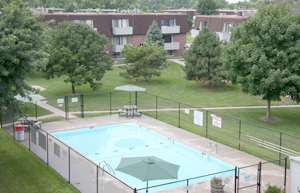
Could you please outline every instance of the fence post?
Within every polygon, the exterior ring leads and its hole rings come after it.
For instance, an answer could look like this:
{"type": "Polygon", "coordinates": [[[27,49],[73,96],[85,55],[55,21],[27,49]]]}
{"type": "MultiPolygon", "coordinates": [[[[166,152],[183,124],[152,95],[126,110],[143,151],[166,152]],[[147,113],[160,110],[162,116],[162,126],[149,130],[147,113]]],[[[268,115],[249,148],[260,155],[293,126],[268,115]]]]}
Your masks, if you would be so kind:
{"type": "Polygon", "coordinates": [[[48,144],[49,140],[48,137],[49,137],[47,132],[47,138],[46,139],[47,141],[46,146],[47,144],[46,150],[47,148],[47,165],[49,165],[49,151],[48,146],[49,148],[48,144]]]}
{"type": "Polygon", "coordinates": [[[240,151],[241,138],[241,120],[239,120],[239,149],[240,151]]]}
{"type": "Polygon", "coordinates": [[[287,165],[287,157],[285,157],[285,163],[284,176],[284,192],[286,192],[286,179],[287,165]]]}
{"type": "Polygon", "coordinates": [[[240,168],[237,168],[237,172],[238,171],[236,176],[235,177],[236,191],[236,193],[240,192],[239,191],[239,180],[240,168]]]}
{"type": "Polygon", "coordinates": [[[260,161],[258,165],[257,178],[257,192],[260,193],[261,193],[261,163],[260,161]]]}
{"type": "Polygon", "coordinates": [[[178,119],[179,118],[178,122],[179,120],[178,125],[179,129],[180,127],[180,101],[179,104],[179,113],[178,111],[179,115],[178,119]]]}
{"type": "Polygon", "coordinates": [[[100,166],[96,165],[96,170],[97,168],[96,175],[97,175],[96,178],[96,193],[98,193],[98,178],[99,172],[98,174],[99,168],[98,167],[100,166]]]}
{"type": "Polygon", "coordinates": [[[157,118],[157,111],[158,101],[157,103],[158,97],[156,95],[156,120],[157,118]]]}
{"type": "MultiPolygon", "coordinates": [[[[187,178],[187,187],[189,186],[189,180],[187,178]]],[[[188,189],[188,187],[187,189],[187,193],[189,192],[188,189]]]]}
{"type": "Polygon", "coordinates": [[[3,128],[3,124],[2,115],[2,108],[0,106],[0,118],[1,124],[1,128],[3,128]]]}
{"type": "Polygon", "coordinates": [[[38,116],[37,109],[37,100],[35,103],[36,116],[36,121],[37,119],[37,114],[38,116]]]}
{"type": "Polygon", "coordinates": [[[282,132],[280,132],[280,144],[279,157],[279,167],[281,164],[281,152],[282,138],[282,132]]]}
{"type": "Polygon", "coordinates": [[[135,104],[137,107],[137,91],[135,91],[135,104]]]}
{"type": "Polygon", "coordinates": [[[112,114],[112,110],[111,105],[112,104],[111,101],[112,101],[111,98],[112,92],[110,90],[110,116],[112,114]]]}
{"type": "Polygon", "coordinates": [[[208,136],[208,111],[206,111],[206,139],[208,136]]]}
{"type": "Polygon", "coordinates": [[[29,122],[27,122],[28,126],[28,130],[29,140],[29,149],[31,152],[31,123],[29,122]]]}
{"type": "Polygon", "coordinates": [[[84,96],[85,95],[81,94],[81,117],[84,118],[84,96]]]}
{"type": "Polygon", "coordinates": [[[65,95],[65,117],[67,121],[68,119],[68,97],[69,96],[65,95]]]}
{"type": "Polygon", "coordinates": [[[70,147],[68,147],[68,162],[69,176],[69,184],[70,182],[70,147]]]}
{"type": "Polygon", "coordinates": [[[237,165],[235,168],[234,184],[234,193],[236,193],[236,192],[237,182],[236,184],[237,180],[237,165]]]}

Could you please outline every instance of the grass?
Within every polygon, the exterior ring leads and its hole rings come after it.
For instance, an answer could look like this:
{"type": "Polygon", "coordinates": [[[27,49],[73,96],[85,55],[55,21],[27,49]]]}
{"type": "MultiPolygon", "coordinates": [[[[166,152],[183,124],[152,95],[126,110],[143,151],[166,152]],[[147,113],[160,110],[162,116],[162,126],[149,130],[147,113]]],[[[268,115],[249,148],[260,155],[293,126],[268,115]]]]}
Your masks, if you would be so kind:
{"type": "MultiPolygon", "coordinates": [[[[131,84],[146,88],[146,92],[192,105],[200,107],[214,107],[237,106],[249,106],[266,105],[266,101],[260,99],[261,97],[247,95],[241,91],[241,86],[237,85],[233,85],[230,83],[226,84],[221,90],[215,91],[198,89],[199,86],[205,86],[205,84],[200,84],[194,81],[189,81],[184,78],[185,74],[182,69],[182,66],[176,63],[171,62],[171,65],[163,71],[161,77],[154,77],[149,82],[141,81],[137,82],[134,80],[126,80],[118,75],[122,70],[118,67],[113,67],[113,71],[107,72],[101,81],[103,85],[99,90],[93,91],[88,85],[84,85],[76,87],[76,93],[92,93],[109,91],[113,91],[116,86],[131,84]]],[[[39,85],[47,89],[40,92],[41,95],[46,97],[59,96],[63,96],[66,94],[71,93],[71,85],[63,81],[65,77],[63,77],[47,80],[41,78],[41,74],[31,75],[30,74],[28,82],[31,85],[39,85]]],[[[287,98],[283,98],[281,102],[273,102],[272,105],[296,104],[296,103],[287,98]]]]}
{"type": "Polygon", "coordinates": [[[57,192],[64,193],[73,193],[78,192],[74,187],[61,177],[50,167],[46,165],[36,156],[35,156],[27,149],[1,129],[0,132],[0,158],[1,156],[0,163],[1,167],[0,172],[0,191],[3,193],[14,193],[12,192],[25,193],[57,192]]]}
{"type": "Polygon", "coordinates": [[[191,37],[191,32],[188,32],[186,35],[186,43],[192,43],[193,42],[195,38],[191,37]]]}

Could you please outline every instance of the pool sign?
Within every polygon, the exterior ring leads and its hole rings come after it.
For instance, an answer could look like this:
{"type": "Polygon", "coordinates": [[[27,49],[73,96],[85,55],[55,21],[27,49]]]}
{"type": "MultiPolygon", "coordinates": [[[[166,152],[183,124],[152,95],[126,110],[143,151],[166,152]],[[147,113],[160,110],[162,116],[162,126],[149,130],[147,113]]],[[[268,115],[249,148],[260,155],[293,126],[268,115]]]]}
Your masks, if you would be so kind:
{"type": "Polygon", "coordinates": [[[78,97],[74,97],[73,99],[72,97],[72,102],[75,103],[73,102],[78,102],[78,97]]]}
{"type": "Polygon", "coordinates": [[[185,113],[188,114],[189,114],[189,109],[185,109],[185,113]]]}
{"type": "Polygon", "coordinates": [[[201,126],[203,126],[203,112],[195,110],[194,111],[194,124],[201,126]]]}
{"type": "Polygon", "coordinates": [[[253,174],[249,174],[251,175],[246,175],[245,178],[245,182],[249,182],[253,181],[253,174]]]}
{"type": "Polygon", "coordinates": [[[217,116],[213,116],[212,122],[212,126],[213,125],[217,127],[221,128],[222,120],[222,118],[217,116]]]}

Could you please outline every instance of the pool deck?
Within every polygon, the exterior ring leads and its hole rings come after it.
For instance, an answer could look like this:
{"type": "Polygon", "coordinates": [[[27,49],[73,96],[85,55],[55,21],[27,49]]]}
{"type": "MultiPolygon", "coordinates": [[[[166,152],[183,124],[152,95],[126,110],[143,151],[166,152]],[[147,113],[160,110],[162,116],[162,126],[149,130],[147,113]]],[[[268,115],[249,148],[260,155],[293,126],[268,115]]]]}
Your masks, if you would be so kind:
{"type": "MultiPolygon", "coordinates": [[[[211,155],[238,167],[242,167],[257,164],[260,162],[267,162],[264,160],[256,157],[244,152],[213,141],[204,137],[192,133],[144,115],[140,117],[128,118],[124,117],[120,117],[116,114],[110,115],[96,117],[71,119],[63,121],[44,123],[42,123],[42,129],[49,132],[65,130],[111,124],[130,121],[152,130],[165,136],[199,150],[203,151],[205,145],[209,140],[213,144],[217,144],[218,148],[218,153],[212,151],[211,155]]],[[[283,186],[283,180],[284,168],[274,164],[270,163],[263,165],[262,176],[263,182],[261,191],[265,190],[265,183],[267,182],[273,185],[283,186]]],[[[134,192],[123,189],[116,181],[111,179],[108,174],[104,177],[99,175],[99,189],[102,192],[134,192]]],[[[204,192],[202,193],[210,192],[210,186],[209,182],[203,182],[201,183],[193,184],[190,188],[189,193],[193,192],[197,193],[204,192]]],[[[252,184],[256,184],[257,166],[246,168],[248,174],[253,174],[253,180],[247,183],[241,178],[240,186],[248,186],[252,184]]],[[[225,193],[233,192],[234,188],[234,182],[232,178],[232,182],[224,187],[225,193]]],[[[161,192],[184,192],[182,187],[164,191],[161,192]]],[[[256,192],[256,186],[244,190],[240,190],[240,192],[256,192]]],[[[288,191],[289,179],[289,170],[287,170],[287,189],[288,191]]],[[[80,187],[81,192],[88,192],[91,190],[80,187]]],[[[80,169],[77,171],[73,171],[74,169],[71,171],[80,174],[80,169]]]]}

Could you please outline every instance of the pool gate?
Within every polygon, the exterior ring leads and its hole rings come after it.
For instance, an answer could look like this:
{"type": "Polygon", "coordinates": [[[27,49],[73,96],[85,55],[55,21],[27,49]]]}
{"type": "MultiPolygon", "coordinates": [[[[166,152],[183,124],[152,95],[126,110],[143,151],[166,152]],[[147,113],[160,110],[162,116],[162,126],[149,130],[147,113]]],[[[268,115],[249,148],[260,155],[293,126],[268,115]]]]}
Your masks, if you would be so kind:
{"type": "MultiPolygon", "coordinates": [[[[102,193],[121,192],[135,193],[138,192],[163,192],[168,193],[175,192],[200,193],[211,192],[210,180],[215,177],[222,177],[224,185],[224,192],[257,192],[259,193],[266,189],[268,182],[263,176],[268,175],[268,168],[278,164],[280,161],[284,166],[284,174],[282,177],[278,177],[276,184],[286,190],[286,180],[287,158],[246,166],[241,168],[235,167],[235,169],[223,171],[187,179],[159,185],[151,186],[151,182],[150,180],[148,189],[145,182],[145,188],[135,189],[131,187],[117,177],[89,159],[54,136],[44,130],[34,122],[26,119],[22,121],[22,125],[27,125],[24,135],[24,140],[18,141],[32,152],[48,165],[52,167],[55,171],[81,192],[93,193],[104,192],[102,193]],[[114,186],[109,185],[107,182],[115,184],[114,186]]],[[[14,126],[8,126],[2,129],[14,138],[15,135],[14,126]]],[[[6,114],[8,117],[9,113],[6,114]]]]}

